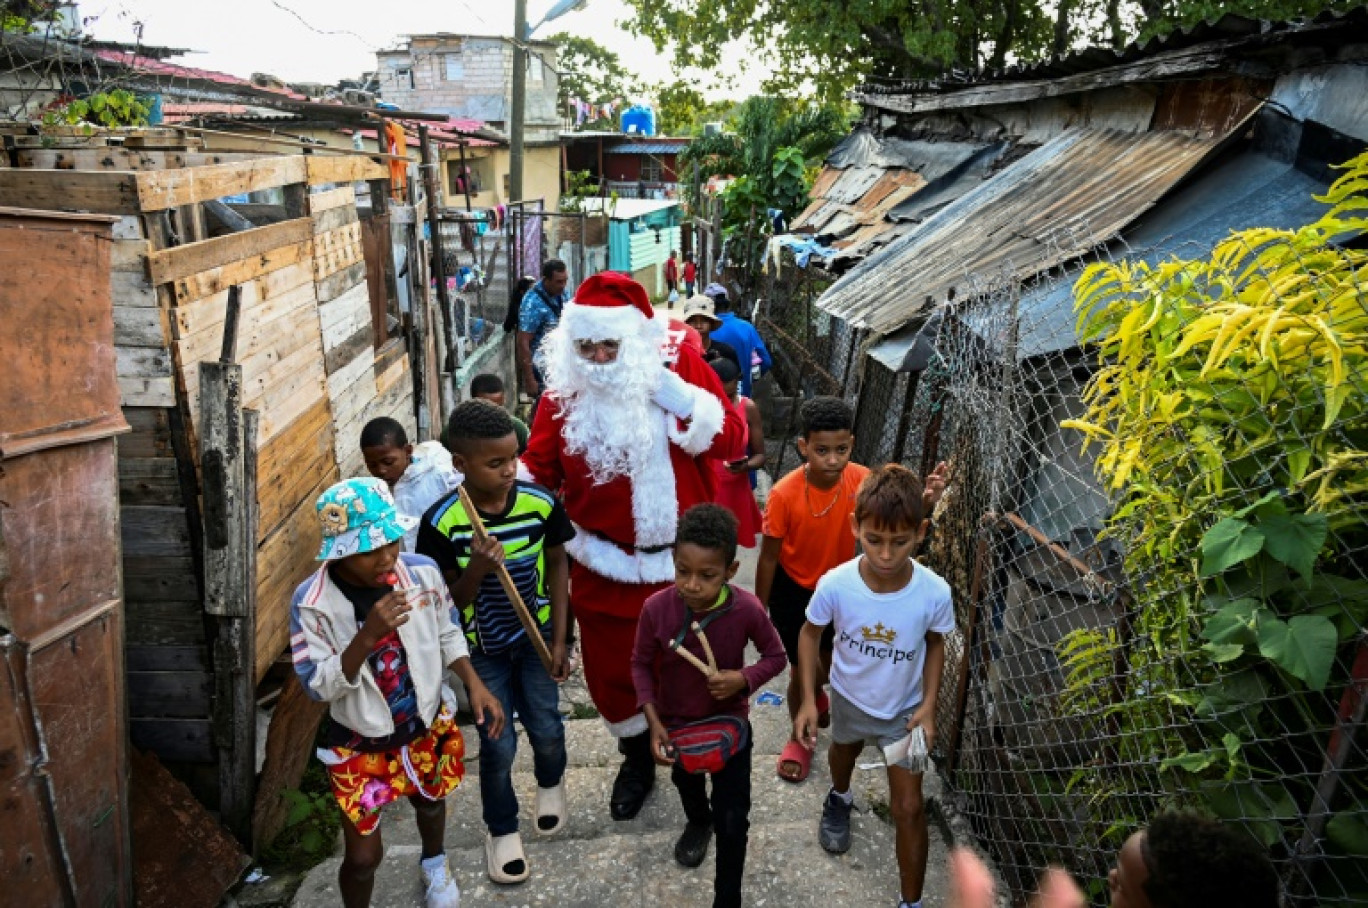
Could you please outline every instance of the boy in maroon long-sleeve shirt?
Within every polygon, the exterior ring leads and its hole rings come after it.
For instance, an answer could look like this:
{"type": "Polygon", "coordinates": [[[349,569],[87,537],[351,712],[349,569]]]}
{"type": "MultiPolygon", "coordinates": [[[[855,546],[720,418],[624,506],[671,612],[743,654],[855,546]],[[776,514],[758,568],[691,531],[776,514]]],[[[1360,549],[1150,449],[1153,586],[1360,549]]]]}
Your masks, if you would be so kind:
{"type": "MultiPolygon", "coordinates": [[[[748,719],[750,694],[784,669],[786,657],[782,642],[756,596],[728,584],[736,572],[737,522],[731,512],[716,504],[699,504],[684,513],[677,528],[675,551],[675,586],[647,598],[639,619],[632,661],[632,675],[639,703],[649,722],[652,754],[659,765],[674,765],[671,779],[679,791],[688,823],[675,848],[675,857],[683,866],[696,867],[703,861],[712,832],[717,838],[714,908],[739,907],[749,824],[752,747],[750,741],[712,775],[711,803],[707,793],[705,776],[684,772],[670,752],[669,732],[688,723],[721,715],[748,719]],[[700,623],[719,670],[709,678],[670,646],[693,621],[700,623]],[[745,666],[745,649],[753,642],[762,657],[754,665],[745,666]]],[[[680,646],[706,665],[707,655],[695,631],[687,630],[680,646]]]]}

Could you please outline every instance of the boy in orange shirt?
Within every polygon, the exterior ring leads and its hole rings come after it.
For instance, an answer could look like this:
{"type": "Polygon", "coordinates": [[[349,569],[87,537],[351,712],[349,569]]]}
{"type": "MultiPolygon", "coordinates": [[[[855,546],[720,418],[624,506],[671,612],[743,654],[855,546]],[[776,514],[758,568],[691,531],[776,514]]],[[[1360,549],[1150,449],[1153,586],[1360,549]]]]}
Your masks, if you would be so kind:
{"type": "MultiPolygon", "coordinates": [[[[851,559],[855,553],[855,540],[850,521],[857,489],[870,470],[850,461],[854,441],[852,409],[836,397],[817,397],[804,402],[800,410],[800,436],[796,444],[804,464],[775,483],[769,495],[763,525],[763,536],[756,573],[756,595],[769,611],[792,667],[797,665],[799,635],[806,619],[806,609],[819,579],[832,568],[851,559]]],[[[808,776],[812,752],[796,741],[790,741],[781,753],[777,767],[780,778],[798,783],[808,776]]],[[[822,638],[823,670],[819,670],[817,704],[824,719],[830,707],[823,689],[832,642],[830,632],[822,638]]],[[[787,704],[792,718],[802,703],[796,673],[790,673],[787,704]]]]}
{"type": "MultiPolygon", "coordinates": [[[[766,607],[782,641],[791,666],[797,667],[799,635],[806,620],[806,611],[819,579],[828,571],[856,556],[856,541],[851,521],[857,489],[870,470],[850,461],[854,442],[854,415],[850,406],[837,397],[816,397],[804,402],[800,410],[800,436],[796,444],[805,464],[776,482],[770,493],[764,518],[763,536],[756,573],[756,595],[766,607]]],[[[808,775],[813,751],[792,739],[779,756],[777,772],[785,781],[802,782],[808,775]]],[[[816,701],[822,727],[829,725],[829,702],[825,689],[833,639],[829,627],[821,641],[821,664],[818,668],[816,701]]],[[[927,511],[933,509],[945,486],[946,466],[940,463],[926,481],[927,511]]],[[[795,719],[802,697],[795,673],[791,672],[788,689],[788,708],[795,719]]]]}

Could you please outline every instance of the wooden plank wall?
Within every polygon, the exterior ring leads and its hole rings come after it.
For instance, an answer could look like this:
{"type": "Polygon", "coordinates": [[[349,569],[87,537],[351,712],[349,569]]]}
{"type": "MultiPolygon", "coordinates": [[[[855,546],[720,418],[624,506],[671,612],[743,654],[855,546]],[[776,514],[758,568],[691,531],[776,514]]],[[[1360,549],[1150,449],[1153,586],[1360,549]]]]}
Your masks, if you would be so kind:
{"type": "Polygon", "coordinates": [[[178,389],[186,403],[189,434],[194,435],[199,412],[199,363],[220,358],[229,286],[241,286],[241,309],[233,358],[243,369],[243,406],[259,411],[257,626],[256,641],[258,678],[287,646],[289,599],[295,585],[312,570],[319,540],[312,505],[319,493],[337,479],[332,414],[328,397],[314,267],[315,257],[311,217],[303,217],[152,254],[152,272],[170,278],[167,315],[178,389]]]}
{"type": "MultiPolygon", "coordinates": [[[[140,217],[125,215],[115,227],[110,266],[117,368],[124,415],[133,431],[118,438],[118,451],[126,622],[125,655],[132,744],[136,747],[156,750],[164,759],[194,762],[208,760],[212,753],[209,720],[211,679],[190,515],[186,508],[178,448],[175,386],[163,312],[145,267],[149,246],[140,217]]],[[[110,153],[112,149],[90,149],[66,154],[110,153]]],[[[60,151],[34,150],[28,154],[59,155],[60,151]]]]}
{"type": "Polygon", "coordinates": [[[371,419],[382,415],[397,418],[416,439],[416,421],[412,404],[412,378],[403,341],[392,341],[377,352],[361,233],[351,185],[310,194],[310,204],[315,226],[315,270],[319,291],[319,307],[329,394],[335,429],[335,453],[342,477],[366,475],[359,445],[360,430],[371,419]]]}
{"type": "Polygon", "coordinates": [[[233,359],[243,366],[245,406],[259,410],[256,667],[259,679],[288,645],[288,602],[294,587],[312,572],[319,539],[313,504],[322,490],[341,476],[365,474],[357,441],[364,422],[378,415],[394,416],[413,432],[412,377],[402,339],[375,350],[356,200],[349,181],[384,179],[386,170],[358,157],[236,155],[112,148],[24,150],[16,168],[0,171],[0,202],[30,207],[93,210],[121,215],[110,263],[118,374],[124,412],[134,432],[119,439],[131,724],[134,742],[172,761],[202,762],[214,759],[209,697],[212,687],[199,564],[198,364],[220,356],[228,288],[242,286],[242,309],[233,359]],[[220,196],[274,187],[282,189],[290,216],[287,221],[219,237],[207,237],[201,203],[220,196]]]}

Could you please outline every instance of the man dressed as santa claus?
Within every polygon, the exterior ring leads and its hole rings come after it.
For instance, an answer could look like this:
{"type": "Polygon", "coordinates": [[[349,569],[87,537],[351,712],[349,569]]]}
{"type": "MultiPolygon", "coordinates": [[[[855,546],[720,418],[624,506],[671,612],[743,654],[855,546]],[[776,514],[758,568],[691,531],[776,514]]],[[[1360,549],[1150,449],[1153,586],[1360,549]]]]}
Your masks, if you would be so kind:
{"type": "Polygon", "coordinates": [[[673,547],[678,516],[693,505],[713,500],[713,472],[706,459],[734,450],[745,430],[732,407],[726,406],[722,385],[695,347],[667,334],[667,325],[656,319],[644,288],[629,277],[606,271],[585,280],[540,348],[548,393],[539,406],[523,461],[537,482],[559,493],[577,534],[566,546],[573,559],[570,588],[571,605],[580,627],[585,675],[590,694],[625,758],[612,790],[610,809],[615,820],[636,816],[656,780],[645,717],[638,710],[629,666],[637,622],[645,598],[674,582],[673,547]]]}

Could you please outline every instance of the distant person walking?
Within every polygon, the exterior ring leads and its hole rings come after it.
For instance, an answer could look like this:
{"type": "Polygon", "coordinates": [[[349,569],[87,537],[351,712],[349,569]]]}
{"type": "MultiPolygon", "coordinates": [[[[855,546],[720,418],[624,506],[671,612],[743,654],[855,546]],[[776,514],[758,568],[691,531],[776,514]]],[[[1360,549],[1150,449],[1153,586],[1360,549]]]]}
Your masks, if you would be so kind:
{"type": "Polygon", "coordinates": [[[741,368],[741,393],[747,397],[751,397],[753,382],[772,367],[772,358],[758,331],[750,322],[736,316],[732,311],[732,305],[725,288],[718,284],[708,284],[703,293],[714,301],[716,317],[720,324],[711,331],[712,340],[731,346],[739,356],[741,368]]]}
{"type": "Polygon", "coordinates": [[[722,324],[714,313],[714,304],[710,298],[701,294],[697,294],[686,299],[683,304],[682,317],[686,324],[698,331],[703,347],[703,356],[710,363],[719,358],[729,359],[737,368],[738,375],[741,369],[741,363],[738,352],[730,345],[716,341],[712,336],[712,331],[722,324]]]}
{"type": "Polygon", "coordinates": [[[538,365],[540,360],[539,347],[544,336],[558,325],[564,305],[567,301],[568,269],[565,263],[558,259],[551,259],[542,264],[541,279],[523,297],[520,305],[516,352],[518,369],[524,393],[536,401],[543,388],[543,374],[538,365]]]}
{"type": "Polygon", "coordinates": [[[683,277],[685,288],[684,294],[686,298],[694,295],[697,282],[697,267],[695,263],[693,253],[685,254],[685,262],[683,270],[683,277]]]}
{"type": "Polygon", "coordinates": [[[677,259],[678,252],[672,249],[665,264],[665,278],[668,294],[677,294],[679,281],[679,267],[677,259]]]}

